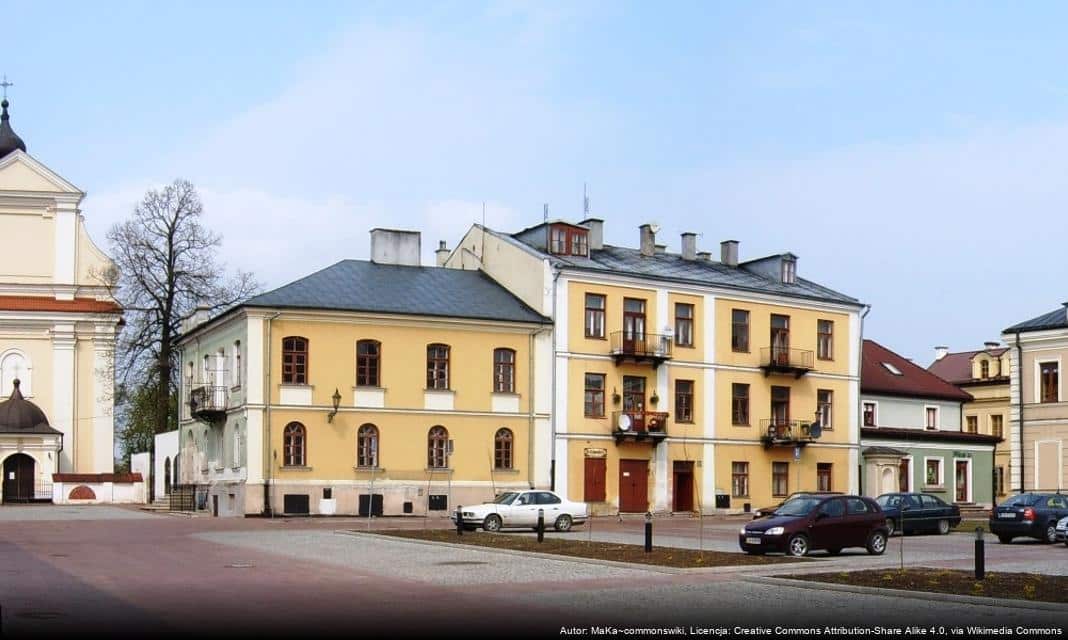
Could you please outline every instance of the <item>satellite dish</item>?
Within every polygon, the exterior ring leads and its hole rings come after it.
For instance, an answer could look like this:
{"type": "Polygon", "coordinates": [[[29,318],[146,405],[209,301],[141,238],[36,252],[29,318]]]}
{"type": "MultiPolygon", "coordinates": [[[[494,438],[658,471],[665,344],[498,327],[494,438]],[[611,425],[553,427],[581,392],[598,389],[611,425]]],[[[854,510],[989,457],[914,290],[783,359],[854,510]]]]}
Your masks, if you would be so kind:
{"type": "Polygon", "coordinates": [[[822,432],[822,428],[821,424],[817,421],[809,425],[809,433],[810,437],[815,438],[819,438],[822,432]]]}
{"type": "Polygon", "coordinates": [[[630,416],[624,413],[621,413],[617,421],[617,424],[620,431],[629,431],[631,427],[632,423],[630,416]]]}

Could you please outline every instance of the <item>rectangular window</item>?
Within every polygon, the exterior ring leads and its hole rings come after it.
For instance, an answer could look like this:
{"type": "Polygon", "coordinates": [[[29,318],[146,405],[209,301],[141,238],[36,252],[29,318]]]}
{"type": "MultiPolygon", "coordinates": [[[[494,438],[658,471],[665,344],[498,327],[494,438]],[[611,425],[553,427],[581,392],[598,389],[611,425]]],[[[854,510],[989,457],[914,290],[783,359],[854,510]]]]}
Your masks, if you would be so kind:
{"type": "Polygon", "coordinates": [[[818,421],[823,430],[833,430],[833,415],[832,411],[833,399],[833,391],[821,389],[817,391],[817,406],[819,413],[818,421]]]}
{"type": "Polygon", "coordinates": [[[966,416],[965,432],[970,433],[978,433],[978,416],[966,416]]]}
{"type": "Polygon", "coordinates": [[[1054,403],[1059,402],[1059,364],[1056,362],[1044,362],[1040,364],[1041,390],[1041,397],[1040,401],[1043,403],[1054,403]]]}
{"type": "Polygon", "coordinates": [[[788,475],[789,463],[785,462],[773,462],[772,477],[772,488],[773,496],[778,497],[783,497],[787,496],[789,491],[788,482],[788,475]]]}
{"type": "Polygon", "coordinates": [[[550,234],[550,252],[559,255],[566,255],[567,251],[567,233],[565,229],[561,227],[552,227],[550,234]]]}
{"type": "Polygon", "coordinates": [[[515,359],[516,355],[514,350],[505,348],[499,348],[494,350],[494,379],[493,381],[495,393],[514,393],[515,381],[515,359]]]}
{"type": "Polygon", "coordinates": [[[876,427],[876,404],[869,402],[863,402],[863,426],[872,427],[876,427]]]}
{"type": "Polygon", "coordinates": [[[989,361],[983,359],[980,363],[980,375],[983,380],[989,378],[989,361]]]}
{"type": "Polygon", "coordinates": [[[776,314],[772,314],[770,320],[771,327],[770,332],[772,363],[779,365],[786,366],[790,365],[790,357],[789,353],[790,341],[790,320],[789,316],[776,314]]]}
{"type": "Polygon", "coordinates": [[[374,340],[359,340],[357,344],[357,386],[372,386],[376,387],[380,385],[380,358],[381,344],[374,340]]]}
{"type": "Polygon", "coordinates": [[[824,360],[829,360],[833,359],[833,321],[825,320],[818,320],[817,348],[817,358],[824,360]]]}
{"type": "Polygon", "coordinates": [[[432,390],[449,390],[449,355],[450,349],[448,345],[438,344],[433,344],[427,346],[427,389],[432,390]]]}
{"type": "Polygon", "coordinates": [[[587,373],[585,376],[585,390],[584,413],[584,417],[601,418],[605,416],[605,374],[587,373]]]}
{"type": "Polygon", "coordinates": [[[998,466],[995,470],[995,479],[997,495],[1005,495],[1005,471],[1003,466],[998,466]]]}
{"type": "Polygon", "coordinates": [[[586,232],[575,231],[570,232],[571,248],[570,255],[580,256],[584,256],[588,255],[588,238],[586,232]]]}
{"type": "Polygon", "coordinates": [[[732,425],[748,426],[750,424],[749,419],[749,384],[734,383],[732,386],[732,425]]]}
{"type": "Polygon", "coordinates": [[[689,380],[676,380],[675,386],[676,392],[675,421],[678,423],[693,423],[693,396],[694,382],[689,380]]]}
{"type": "Polygon", "coordinates": [[[732,462],[732,497],[740,497],[742,498],[749,497],[749,462],[732,462]]]}
{"type": "Polygon", "coordinates": [[[817,491],[832,491],[832,463],[817,463],[817,491]]]}
{"type": "Polygon", "coordinates": [[[308,340],[301,337],[287,337],[283,339],[282,358],[282,383],[287,384],[307,384],[308,352],[308,340]]]}
{"type": "Polygon", "coordinates": [[[998,437],[1003,437],[1003,416],[999,414],[991,415],[991,434],[998,437]]]}
{"type": "Polygon", "coordinates": [[[925,427],[929,430],[934,430],[938,429],[938,409],[935,407],[925,407],[925,427]]]}
{"type": "Polygon", "coordinates": [[[606,301],[604,295],[586,293],[585,296],[585,336],[588,338],[594,338],[605,339],[605,315],[606,301]]]}
{"type": "Polygon", "coordinates": [[[242,366],[241,341],[235,341],[233,346],[232,353],[233,354],[232,371],[233,386],[238,387],[241,385],[242,377],[242,366]]]}
{"type": "Polygon", "coordinates": [[[926,485],[929,487],[941,486],[942,482],[942,471],[941,467],[942,463],[942,458],[935,458],[931,459],[927,459],[925,463],[925,475],[926,485]]]}
{"type": "Polygon", "coordinates": [[[737,309],[732,309],[732,350],[735,352],[749,352],[749,311],[737,309]]]}
{"type": "Polygon", "coordinates": [[[681,303],[676,303],[675,308],[676,313],[675,328],[675,341],[677,346],[684,347],[693,347],[693,337],[694,305],[681,303]]]}

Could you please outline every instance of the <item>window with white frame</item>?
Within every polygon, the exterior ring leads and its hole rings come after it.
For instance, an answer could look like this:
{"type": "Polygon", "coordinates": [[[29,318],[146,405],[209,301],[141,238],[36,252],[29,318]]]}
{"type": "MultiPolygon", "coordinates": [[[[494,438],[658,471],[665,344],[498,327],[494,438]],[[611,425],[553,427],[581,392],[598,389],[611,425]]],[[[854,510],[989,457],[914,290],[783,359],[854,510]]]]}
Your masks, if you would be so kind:
{"type": "Polygon", "coordinates": [[[939,487],[943,485],[943,459],[937,458],[925,458],[925,485],[928,487],[939,487]]]}
{"type": "Polygon", "coordinates": [[[934,430],[938,429],[939,421],[939,412],[938,407],[927,406],[925,409],[925,428],[928,430],[934,430]]]}
{"type": "Polygon", "coordinates": [[[877,405],[873,402],[863,402],[863,426],[870,427],[875,427],[877,424],[877,405]]]}

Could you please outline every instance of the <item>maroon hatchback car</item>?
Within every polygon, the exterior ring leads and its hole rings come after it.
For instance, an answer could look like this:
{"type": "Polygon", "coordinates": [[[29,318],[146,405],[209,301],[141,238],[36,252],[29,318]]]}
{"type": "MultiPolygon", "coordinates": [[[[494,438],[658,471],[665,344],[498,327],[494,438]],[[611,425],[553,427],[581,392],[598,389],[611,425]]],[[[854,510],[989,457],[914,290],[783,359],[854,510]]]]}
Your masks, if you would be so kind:
{"type": "Polygon", "coordinates": [[[878,504],[870,498],[858,496],[811,496],[795,498],[786,502],[770,517],[755,520],[743,526],[739,533],[739,546],[748,554],[762,554],[768,552],[781,552],[794,556],[804,556],[812,550],[823,549],[833,556],[848,547],[864,547],[870,554],[879,555],[885,552],[889,531],[886,526],[886,519],[878,504]]]}

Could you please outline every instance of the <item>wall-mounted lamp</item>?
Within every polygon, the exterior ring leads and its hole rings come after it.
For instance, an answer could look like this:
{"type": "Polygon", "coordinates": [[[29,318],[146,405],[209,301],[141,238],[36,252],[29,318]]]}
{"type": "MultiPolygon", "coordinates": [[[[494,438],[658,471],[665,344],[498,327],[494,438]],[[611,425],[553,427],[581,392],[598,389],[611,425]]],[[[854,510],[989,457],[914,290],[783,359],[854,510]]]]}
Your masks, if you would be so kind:
{"type": "Polygon", "coordinates": [[[327,419],[328,423],[332,423],[333,419],[336,415],[338,411],[341,399],[341,395],[338,389],[335,387],[335,391],[332,397],[333,407],[332,411],[328,414],[327,419]]]}

